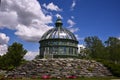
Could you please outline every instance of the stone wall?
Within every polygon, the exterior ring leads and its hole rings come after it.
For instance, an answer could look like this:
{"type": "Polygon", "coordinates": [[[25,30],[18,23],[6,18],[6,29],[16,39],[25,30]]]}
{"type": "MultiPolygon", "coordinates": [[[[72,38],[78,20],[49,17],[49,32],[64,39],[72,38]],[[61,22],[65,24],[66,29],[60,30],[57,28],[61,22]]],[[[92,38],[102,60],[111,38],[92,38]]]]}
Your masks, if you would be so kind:
{"type": "Polygon", "coordinates": [[[14,70],[7,73],[8,76],[26,77],[30,77],[35,76],[39,77],[43,75],[50,75],[52,77],[63,77],[71,75],[74,75],[78,77],[84,76],[86,77],[90,77],[97,76],[95,77],[107,76],[111,76],[111,74],[107,69],[107,68],[102,65],[102,64],[92,60],[88,60],[74,59],[37,59],[39,60],[34,60],[27,63],[19,67],[14,70]]]}

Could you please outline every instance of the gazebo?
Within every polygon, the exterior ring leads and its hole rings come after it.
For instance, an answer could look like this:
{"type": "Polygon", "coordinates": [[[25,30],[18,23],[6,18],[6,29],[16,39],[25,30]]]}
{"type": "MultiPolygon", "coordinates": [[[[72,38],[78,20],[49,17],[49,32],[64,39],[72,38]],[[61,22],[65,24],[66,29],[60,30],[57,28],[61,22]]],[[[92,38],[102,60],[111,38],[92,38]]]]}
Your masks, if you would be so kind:
{"type": "Polygon", "coordinates": [[[40,42],[39,40],[40,45],[39,50],[40,48],[40,58],[64,58],[73,57],[77,57],[78,55],[78,46],[77,48],[78,42],[74,34],[68,30],[62,27],[64,26],[62,26],[63,24],[60,18],[59,18],[56,20],[55,27],[49,30],[45,33],[43,35],[41,38],[40,42]]]}

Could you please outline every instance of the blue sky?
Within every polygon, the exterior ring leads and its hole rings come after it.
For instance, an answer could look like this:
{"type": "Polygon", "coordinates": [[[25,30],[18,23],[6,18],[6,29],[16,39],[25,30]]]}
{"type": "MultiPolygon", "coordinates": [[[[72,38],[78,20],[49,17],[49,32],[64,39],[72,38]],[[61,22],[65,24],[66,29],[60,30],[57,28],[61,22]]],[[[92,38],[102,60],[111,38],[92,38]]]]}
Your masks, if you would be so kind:
{"type": "MultiPolygon", "coordinates": [[[[107,40],[109,38],[108,37],[112,36],[120,38],[120,0],[68,0],[22,0],[16,1],[18,0],[3,0],[1,1],[0,10],[0,44],[1,50],[3,47],[3,52],[7,50],[5,50],[7,46],[7,45],[11,45],[14,41],[19,42],[23,44],[24,48],[31,52],[36,52],[36,54],[39,50],[39,46],[38,42],[43,33],[50,29],[50,28],[54,27],[54,23],[56,20],[57,19],[56,16],[60,16],[62,18],[63,24],[64,27],[67,28],[73,32],[77,37],[79,41],[79,44],[84,44],[83,40],[84,40],[85,37],[90,36],[97,36],[103,41],[107,40]]],[[[2,55],[2,51],[0,51],[1,53],[2,55]]],[[[30,55],[31,54],[27,55],[30,56],[30,55]]]]}

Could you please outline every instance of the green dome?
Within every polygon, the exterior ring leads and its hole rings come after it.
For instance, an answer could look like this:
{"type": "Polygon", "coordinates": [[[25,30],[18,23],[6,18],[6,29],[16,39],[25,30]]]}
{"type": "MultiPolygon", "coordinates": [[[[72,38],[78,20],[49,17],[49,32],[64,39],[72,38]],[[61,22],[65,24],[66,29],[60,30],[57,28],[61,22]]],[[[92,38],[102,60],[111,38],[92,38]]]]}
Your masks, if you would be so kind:
{"type": "Polygon", "coordinates": [[[71,58],[78,56],[77,51],[78,53],[78,46],[77,48],[78,42],[76,38],[73,33],[66,29],[62,27],[63,24],[60,18],[59,17],[56,21],[55,26],[56,27],[49,30],[45,33],[43,35],[41,38],[40,42],[39,40],[40,46],[40,57],[43,58],[50,57],[48,58],[52,57],[54,58],[58,57],[65,58],[66,56],[69,57],[73,57],[71,58]]]}
{"type": "Polygon", "coordinates": [[[57,19],[55,25],[56,27],[49,30],[44,34],[43,35],[41,38],[41,40],[52,39],[68,39],[77,41],[77,40],[73,33],[66,29],[62,27],[62,23],[61,19],[57,19]]]}

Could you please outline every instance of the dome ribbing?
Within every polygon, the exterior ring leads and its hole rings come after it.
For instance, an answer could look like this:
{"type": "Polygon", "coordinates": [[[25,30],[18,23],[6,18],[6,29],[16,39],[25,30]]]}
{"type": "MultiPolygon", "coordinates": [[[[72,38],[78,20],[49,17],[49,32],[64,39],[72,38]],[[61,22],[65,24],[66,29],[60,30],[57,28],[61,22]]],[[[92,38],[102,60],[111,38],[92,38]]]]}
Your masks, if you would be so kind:
{"type": "Polygon", "coordinates": [[[66,29],[62,27],[63,24],[60,18],[59,18],[56,20],[55,27],[49,30],[45,33],[43,35],[41,38],[40,42],[39,40],[40,46],[40,57],[42,58],[55,57],[53,58],[58,57],[62,57],[62,58],[66,56],[72,57],[75,56],[79,55],[77,53],[78,48],[77,46],[78,42],[76,38],[73,33],[66,29]]]}
{"type": "Polygon", "coordinates": [[[63,24],[61,20],[61,19],[58,18],[56,21],[55,26],[56,24],[56,27],[47,31],[41,38],[41,40],[50,39],[68,39],[77,41],[77,40],[73,33],[66,29],[62,27],[62,23],[63,24]]]}

